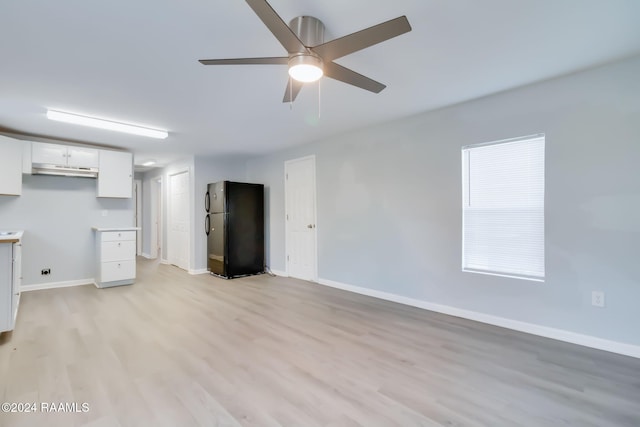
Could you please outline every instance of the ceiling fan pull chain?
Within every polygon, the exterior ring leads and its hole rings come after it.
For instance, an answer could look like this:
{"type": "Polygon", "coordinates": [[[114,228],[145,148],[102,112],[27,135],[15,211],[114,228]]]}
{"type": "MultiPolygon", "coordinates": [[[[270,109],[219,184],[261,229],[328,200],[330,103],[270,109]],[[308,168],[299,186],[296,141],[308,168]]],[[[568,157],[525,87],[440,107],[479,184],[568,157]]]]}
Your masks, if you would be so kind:
{"type": "Polygon", "coordinates": [[[289,96],[290,104],[290,110],[292,110],[293,100],[292,91],[293,81],[291,75],[289,78],[289,84],[290,98],[289,96]]]}

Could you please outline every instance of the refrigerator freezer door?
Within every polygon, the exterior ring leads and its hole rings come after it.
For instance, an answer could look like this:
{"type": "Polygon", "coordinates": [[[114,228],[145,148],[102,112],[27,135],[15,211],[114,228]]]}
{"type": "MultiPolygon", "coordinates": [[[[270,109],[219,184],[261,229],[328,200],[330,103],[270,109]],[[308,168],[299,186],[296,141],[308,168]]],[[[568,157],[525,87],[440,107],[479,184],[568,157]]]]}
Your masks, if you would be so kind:
{"type": "Polygon", "coordinates": [[[224,181],[213,184],[209,184],[208,192],[210,196],[210,212],[215,213],[222,213],[227,211],[225,204],[225,188],[226,186],[224,181]]]}
{"type": "Polygon", "coordinates": [[[223,276],[227,276],[226,267],[225,222],[225,213],[215,213],[210,215],[210,226],[208,238],[208,243],[207,266],[209,271],[215,274],[223,276]]]}

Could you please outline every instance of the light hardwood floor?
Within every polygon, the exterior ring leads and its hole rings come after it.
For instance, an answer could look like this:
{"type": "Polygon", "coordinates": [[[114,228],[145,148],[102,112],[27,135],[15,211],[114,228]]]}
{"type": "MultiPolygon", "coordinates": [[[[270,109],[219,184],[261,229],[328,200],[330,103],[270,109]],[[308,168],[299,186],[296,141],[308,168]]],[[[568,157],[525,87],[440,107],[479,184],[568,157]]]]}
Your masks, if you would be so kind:
{"type": "Polygon", "coordinates": [[[15,332],[0,336],[0,402],[89,403],[88,413],[0,413],[0,426],[440,426],[581,426],[640,426],[640,360],[537,337],[291,279],[258,276],[227,281],[207,275],[191,276],[176,268],[141,259],[136,285],[98,290],[93,285],[24,293],[15,332]]]}

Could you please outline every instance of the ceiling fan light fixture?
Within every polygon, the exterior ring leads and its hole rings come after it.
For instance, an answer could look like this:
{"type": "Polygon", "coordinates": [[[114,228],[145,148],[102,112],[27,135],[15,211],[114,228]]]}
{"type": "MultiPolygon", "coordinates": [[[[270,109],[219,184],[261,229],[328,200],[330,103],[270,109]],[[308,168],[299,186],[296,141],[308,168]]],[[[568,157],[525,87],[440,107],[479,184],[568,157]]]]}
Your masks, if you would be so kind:
{"type": "Polygon", "coordinates": [[[293,56],[289,60],[289,67],[288,72],[291,77],[295,80],[305,83],[313,82],[319,80],[323,75],[322,60],[317,56],[306,54],[293,56]]]}

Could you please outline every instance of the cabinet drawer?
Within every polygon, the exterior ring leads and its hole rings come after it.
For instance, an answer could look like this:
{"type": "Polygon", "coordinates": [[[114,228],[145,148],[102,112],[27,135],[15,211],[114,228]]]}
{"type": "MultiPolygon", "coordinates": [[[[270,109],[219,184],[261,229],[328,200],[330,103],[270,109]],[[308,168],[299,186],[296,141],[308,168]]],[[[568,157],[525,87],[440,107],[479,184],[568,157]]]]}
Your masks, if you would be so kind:
{"type": "Polygon", "coordinates": [[[102,233],[102,242],[113,241],[124,241],[129,240],[136,241],[136,231],[109,231],[102,233]]]}
{"type": "Polygon", "coordinates": [[[101,262],[106,262],[126,260],[134,260],[136,252],[136,241],[108,241],[101,243],[101,262]]]}
{"type": "Polygon", "coordinates": [[[104,262],[101,266],[101,282],[110,282],[131,279],[135,278],[135,271],[136,267],[135,260],[126,261],[104,262]]]}

